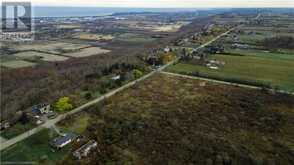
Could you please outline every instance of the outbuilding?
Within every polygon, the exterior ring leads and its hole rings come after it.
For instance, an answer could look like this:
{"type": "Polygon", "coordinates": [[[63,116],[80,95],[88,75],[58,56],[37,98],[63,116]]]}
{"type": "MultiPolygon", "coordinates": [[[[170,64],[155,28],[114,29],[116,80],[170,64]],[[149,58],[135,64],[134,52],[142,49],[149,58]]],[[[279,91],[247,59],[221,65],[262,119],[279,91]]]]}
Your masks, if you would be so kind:
{"type": "Polygon", "coordinates": [[[75,151],[73,152],[73,156],[77,158],[77,159],[81,159],[83,157],[87,157],[89,153],[97,147],[97,142],[94,140],[90,140],[89,142],[85,144],[75,151]]]}

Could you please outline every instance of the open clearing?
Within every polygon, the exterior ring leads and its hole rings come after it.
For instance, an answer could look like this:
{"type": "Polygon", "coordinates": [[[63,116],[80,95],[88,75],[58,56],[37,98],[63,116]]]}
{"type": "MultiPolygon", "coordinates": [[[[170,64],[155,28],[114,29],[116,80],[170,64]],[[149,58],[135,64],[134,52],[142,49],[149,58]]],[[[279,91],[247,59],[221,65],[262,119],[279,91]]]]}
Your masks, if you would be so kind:
{"type": "Polygon", "coordinates": [[[63,24],[55,26],[60,29],[77,29],[82,27],[80,25],[70,24],[63,24]]]}
{"type": "Polygon", "coordinates": [[[97,47],[91,47],[89,48],[81,49],[78,51],[77,51],[70,53],[65,53],[62,55],[73,57],[86,57],[96,55],[108,53],[111,51],[109,50],[104,49],[97,47]]]}
{"type": "Polygon", "coordinates": [[[66,57],[65,57],[51,54],[38,52],[32,51],[25,51],[27,52],[22,52],[14,54],[12,55],[25,59],[39,59],[45,61],[51,62],[58,61],[64,61],[70,58],[66,57]]]}
{"type": "Polygon", "coordinates": [[[111,35],[95,34],[86,33],[82,34],[79,34],[74,37],[75,38],[85,40],[93,40],[97,41],[104,40],[112,40],[114,37],[111,35]]]}
{"type": "Polygon", "coordinates": [[[91,119],[90,115],[87,113],[79,113],[81,114],[77,114],[71,118],[73,120],[65,120],[58,123],[58,127],[65,131],[66,132],[73,132],[78,134],[82,134],[86,129],[89,124],[89,120],[91,119]],[[66,122],[67,121],[69,122],[66,122]]]}
{"type": "Polygon", "coordinates": [[[169,24],[165,25],[157,26],[152,27],[152,31],[157,32],[176,32],[183,26],[189,24],[186,22],[178,22],[174,24],[169,24]]]}
{"type": "Polygon", "coordinates": [[[57,53],[57,54],[66,52],[67,51],[73,51],[88,47],[89,47],[89,45],[81,44],[76,44],[60,42],[38,42],[34,43],[17,45],[15,47],[17,50],[22,51],[33,50],[46,52],[53,53],[57,53]]]}
{"type": "Polygon", "coordinates": [[[138,29],[142,30],[146,30],[156,32],[174,32],[178,31],[181,27],[190,23],[191,22],[185,21],[181,21],[170,23],[160,22],[144,21],[124,20],[122,21],[118,21],[119,23],[129,27],[130,28],[138,29]]]}
{"type": "Polygon", "coordinates": [[[34,66],[37,64],[30,62],[29,62],[22,60],[11,60],[13,61],[9,61],[1,62],[0,65],[4,67],[16,69],[16,68],[29,67],[34,66]]]}
{"type": "Polygon", "coordinates": [[[280,54],[276,55],[266,54],[266,55],[263,54],[259,55],[237,56],[231,55],[213,55],[208,59],[214,59],[220,61],[225,62],[225,65],[218,70],[214,70],[207,67],[189,63],[181,63],[168,67],[167,71],[178,73],[186,73],[188,74],[197,72],[206,74],[212,77],[216,77],[231,78],[247,80],[255,81],[255,80],[267,83],[269,83],[274,87],[278,87],[284,90],[294,91],[294,60],[292,56],[286,54],[282,55],[280,54]]]}
{"type": "Polygon", "coordinates": [[[117,36],[119,37],[115,38],[120,41],[133,42],[137,42],[135,43],[142,42],[151,42],[155,40],[156,39],[154,39],[149,36],[145,36],[140,34],[132,33],[124,33],[117,36]]]}
{"type": "MultiPolygon", "coordinates": [[[[294,96],[279,94],[271,94],[257,90],[210,83],[203,81],[167,76],[169,75],[158,74],[110,98],[102,105],[92,108],[88,111],[91,115],[90,123],[84,134],[97,140],[100,147],[87,161],[106,164],[110,161],[115,164],[162,164],[162,162],[170,162],[174,164],[205,164],[212,161],[212,165],[218,162],[232,162],[230,164],[255,164],[259,162],[274,162],[282,164],[294,164],[294,158],[292,154],[294,143],[294,96]]],[[[70,164],[74,161],[70,156],[62,164],[70,164]]],[[[74,120],[69,121],[69,127],[74,120]]]]}

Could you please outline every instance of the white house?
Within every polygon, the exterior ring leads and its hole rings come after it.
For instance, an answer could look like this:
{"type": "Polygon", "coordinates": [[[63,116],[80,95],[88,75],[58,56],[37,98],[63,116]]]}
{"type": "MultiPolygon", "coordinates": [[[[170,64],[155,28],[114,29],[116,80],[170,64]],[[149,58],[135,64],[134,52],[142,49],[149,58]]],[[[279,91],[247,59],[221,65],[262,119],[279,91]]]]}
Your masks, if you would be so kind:
{"type": "Polygon", "coordinates": [[[51,112],[50,108],[51,110],[51,108],[50,104],[40,104],[35,106],[34,106],[32,110],[34,112],[42,114],[47,114],[51,112]]]}
{"type": "Polygon", "coordinates": [[[89,156],[88,155],[91,151],[97,147],[97,142],[93,140],[90,140],[89,142],[84,145],[74,152],[73,151],[73,156],[77,158],[77,159],[81,159],[83,157],[89,156]]]}

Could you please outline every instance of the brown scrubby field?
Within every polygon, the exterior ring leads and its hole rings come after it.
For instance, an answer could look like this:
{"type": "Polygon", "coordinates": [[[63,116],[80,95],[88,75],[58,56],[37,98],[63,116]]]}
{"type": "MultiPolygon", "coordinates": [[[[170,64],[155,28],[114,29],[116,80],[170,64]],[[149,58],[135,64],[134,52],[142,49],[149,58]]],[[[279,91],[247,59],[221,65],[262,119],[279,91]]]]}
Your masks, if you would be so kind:
{"type": "MultiPolygon", "coordinates": [[[[187,79],[158,74],[111,98],[100,105],[87,111],[92,114],[84,135],[98,141],[98,148],[89,158],[81,160],[84,164],[201,164],[294,164],[294,97],[289,95],[269,93],[265,91],[210,83],[198,80],[187,79]]],[[[62,164],[76,164],[75,160],[69,155],[62,164]]]]}
{"type": "Polygon", "coordinates": [[[81,34],[77,34],[77,35],[73,37],[75,38],[85,40],[93,40],[97,41],[104,40],[111,40],[115,38],[111,35],[96,34],[86,33],[82,33],[81,34]]]}

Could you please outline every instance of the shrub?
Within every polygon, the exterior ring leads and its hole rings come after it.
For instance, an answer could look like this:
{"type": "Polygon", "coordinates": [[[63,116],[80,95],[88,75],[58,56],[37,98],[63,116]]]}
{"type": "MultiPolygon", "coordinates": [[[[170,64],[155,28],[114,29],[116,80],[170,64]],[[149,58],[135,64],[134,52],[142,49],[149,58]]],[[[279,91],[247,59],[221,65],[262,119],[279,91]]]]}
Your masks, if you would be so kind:
{"type": "Polygon", "coordinates": [[[69,97],[63,97],[59,99],[55,106],[56,110],[62,112],[70,110],[73,108],[73,105],[72,105],[69,97]]]}
{"type": "Polygon", "coordinates": [[[92,94],[89,92],[87,92],[84,97],[86,98],[84,99],[90,100],[92,98],[92,94]]]}
{"type": "Polygon", "coordinates": [[[133,74],[135,78],[135,79],[140,78],[142,75],[143,77],[143,72],[137,69],[135,69],[133,70],[133,74]]]}

